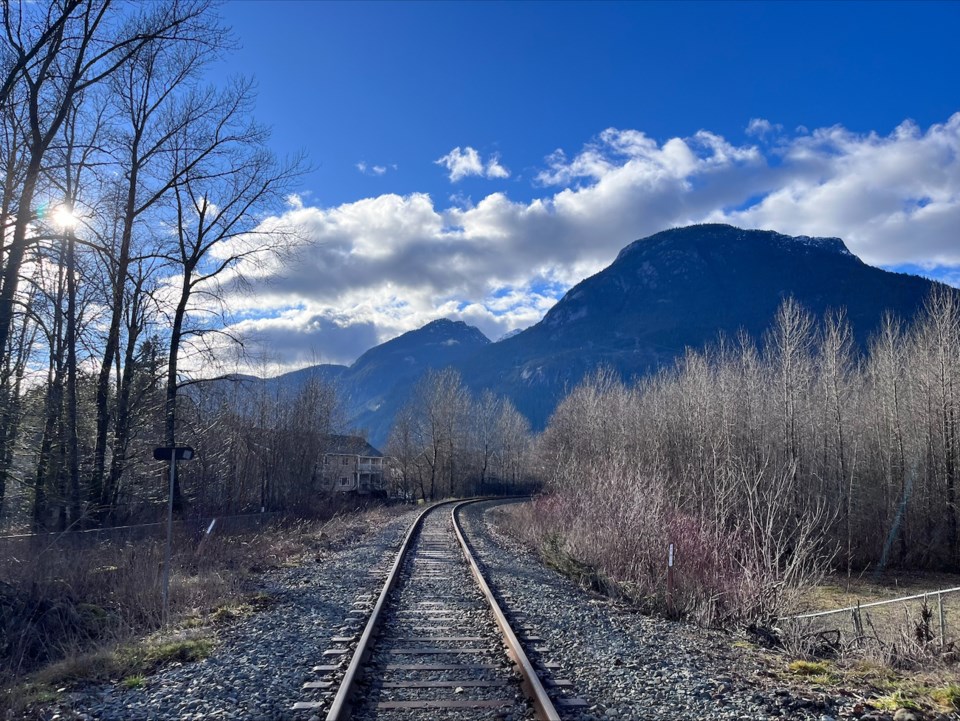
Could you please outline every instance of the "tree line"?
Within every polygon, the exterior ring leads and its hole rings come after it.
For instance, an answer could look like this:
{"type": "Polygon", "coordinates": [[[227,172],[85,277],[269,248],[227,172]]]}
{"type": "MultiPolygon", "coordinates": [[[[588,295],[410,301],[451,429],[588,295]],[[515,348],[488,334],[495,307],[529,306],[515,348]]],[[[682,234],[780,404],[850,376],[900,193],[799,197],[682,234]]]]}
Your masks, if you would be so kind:
{"type": "Polygon", "coordinates": [[[413,390],[410,398],[398,413],[393,425],[387,447],[393,471],[392,481],[399,496],[432,500],[437,498],[520,491],[533,477],[533,442],[529,422],[508,400],[485,390],[477,399],[466,389],[458,372],[449,368],[428,371],[413,390]]]}
{"type": "MultiPolygon", "coordinates": [[[[251,81],[239,78],[218,86],[206,82],[206,71],[228,51],[231,41],[210,0],[172,0],[142,4],[100,0],[47,0],[25,3],[3,1],[0,49],[0,467],[0,517],[28,514],[35,529],[68,528],[119,521],[133,489],[155,481],[155,468],[144,469],[141,445],[174,445],[185,440],[178,425],[182,391],[203,358],[233,340],[223,334],[224,290],[242,283],[242,269],[296,243],[294,230],[262,221],[281,205],[302,164],[299,158],[280,160],[266,150],[267,130],[250,117],[253,97],[251,81]]],[[[177,503],[185,498],[178,485],[177,503]]]]}
{"type": "Polygon", "coordinates": [[[673,367],[629,385],[605,370],[589,378],[559,405],[541,441],[541,456],[555,503],[545,524],[591,562],[624,580],[652,579],[651,592],[662,593],[667,544],[676,543],[716,598],[739,592],[758,603],[769,593],[772,604],[789,574],[811,569],[817,557],[845,570],[898,566],[959,569],[957,484],[960,455],[957,434],[960,415],[960,294],[950,287],[936,285],[919,315],[908,324],[888,315],[862,354],[857,348],[846,315],[840,310],[817,320],[793,299],[784,300],[761,343],[745,335],[719,340],[707,350],[688,350],[673,367]],[[769,580],[763,588],[725,585],[752,576],[769,580]]]}

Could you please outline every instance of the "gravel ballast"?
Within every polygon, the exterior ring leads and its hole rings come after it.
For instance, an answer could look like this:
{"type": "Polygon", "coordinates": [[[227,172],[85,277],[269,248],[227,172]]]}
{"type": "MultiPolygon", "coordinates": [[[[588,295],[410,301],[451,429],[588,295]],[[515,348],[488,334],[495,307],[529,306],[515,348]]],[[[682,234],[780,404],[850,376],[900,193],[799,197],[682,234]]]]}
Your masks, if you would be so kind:
{"type": "MultiPolygon", "coordinates": [[[[829,692],[802,692],[776,684],[750,655],[733,647],[731,636],[648,616],[584,590],[540,562],[533,552],[498,530],[491,513],[504,500],[469,505],[459,514],[476,556],[519,635],[535,638],[525,648],[533,663],[548,664],[550,679],[571,681],[573,685],[554,688],[554,696],[582,700],[584,704],[561,709],[563,721],[736,719],[742,721],[793,719],[828,721],[850,718],[891,720],[893,713],[856,711],[853,699],[829,692]]],[[[341,548],[327,552],[319,562],[268,571],[259,577],[260,589],[276,600],[273,605],[220,630],[218,644],[209,657],[199,662],[166,667],[131,690],[119,683],[94,685],[67,693],[41,717],[49,721],[147,721],[184,720],[317,721],[324,714],[290,710],[294,702],[311,700],[302,684],[317,680],[314,665],[335,663],[322,655],[344,631],[344,622],[374,598],[406,530],[419,511],[411,509],[341,548]]]]}
{"type": "Polygon", "coordinates": [[[542,565],[532,553],[498,530],[489,513],[504,502],[496,501],[468,506],[461,515],[474,549],[510,615],[544,640],[527,650],[532,660],[558,664],[551,676],[571,680],[574,686],[563,694],[587,701],[586,707],[561,710],[563,717],[585,721],[596,719],[653,720],[704,719],[755,721],[786,718],[825,721],[839,717],[843,704],[826,696],[814,699],[797,696],[787,688],[773,688],[750,679],[755,667],[733,647],[731,637],[694,628],[684,624],[647,616],[583,590],[568,579],[542,565]]]}
{"type": "Polygon", "coordinates": [[[359,597],[378,589],[398,546],[419,509],[398,515],[380,529],[366,533],[344,547],[325,554],[320,562],[268,571],[260,579],[261,590],[276,600],[269,608],[244,618],[220,632],[220,642],[208,658],[198,662],[168,667],[147,678],[141,687],[129,690],[118,684],[94,686],[68,695],[60,704],[56,718],[111,721],[212,720],[261,721],[308,719],[310,714],[291,712],[292,703],[303,699],[302,683],[315,679],[312,666],[330,662],[321,657],[359,597]]]}

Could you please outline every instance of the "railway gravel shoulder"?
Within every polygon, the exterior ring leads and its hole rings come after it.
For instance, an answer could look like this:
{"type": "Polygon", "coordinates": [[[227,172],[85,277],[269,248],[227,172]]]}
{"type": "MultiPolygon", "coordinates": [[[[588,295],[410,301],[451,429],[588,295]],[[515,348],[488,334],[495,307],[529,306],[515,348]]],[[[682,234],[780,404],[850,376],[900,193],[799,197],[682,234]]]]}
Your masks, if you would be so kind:
{"type": "Polygon", "coordinates": [[[300,694],[302,684],[311,678],[310,668],[321,661],[319,655],[358,597],[379,587],[400,541],[418,511],[398,515],[382,528],[365,534],[347,546],[325,554],[321,563],[267,571],[259,580],[259,587],[277,601],[267,609],[245,618],[221,632],[219,644],[209,658],[197,663],[168,667],[147,679],[142,687],[128,690],[118,684],[97,686],[69,694],[59,705],[56,718],[113,721],[209,720],[214,721],[282,721],[307,718],[290,710],[290,702],[300,694]]]}
{"type": "Polygon", "coordinates": [[[543,566],[533,554],[498,531],[488,513],[503,501],[493,501],[466,507],[460,516],[475,553],[496,590],[505,593],[508,610],[544,640],[534,654],[542,662],[556,664],[553,674],[573,681],[572,691],[589,705],[564,712],[564,718],[578,721],[616,719],[632,720],[725,719],[760,721],[785,718],[830,721],[838,715],[837,703],[828,698],[816,700],[795,697],[788,689],[767,687],[752,680],[744,657],[730,647],[730,638],[683,624],[646,616],[579,588],[572,581],[543,566]]]}

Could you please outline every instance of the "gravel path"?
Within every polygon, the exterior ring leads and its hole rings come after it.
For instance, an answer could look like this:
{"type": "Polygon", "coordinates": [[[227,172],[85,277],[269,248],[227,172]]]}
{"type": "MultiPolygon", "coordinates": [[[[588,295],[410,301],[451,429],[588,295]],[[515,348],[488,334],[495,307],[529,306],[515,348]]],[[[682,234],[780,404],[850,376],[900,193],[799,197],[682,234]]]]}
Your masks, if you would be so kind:
{"type": "Polygon", "coordinates": [[[321,563],[267,572],[262,578],[263,590],[279,601],[264,611],[245,618],[221,632],[221,643],[208,658],[197,663],[169,667],[148,678],[141,688],[129,690],[117,685],[97,687],[68,697],[72,710],[61,706],[58,718],[111,721],[210,720],[267,721],[306,719],[311,715],[291,712],[292,703],[303,699],[302,683],[313,679],[312,666],[329,662],[321,656],[359,596],[379,589],[395,550],[417,512],[413,511],[395,517],[379,531],[367,533],[349,546],[327,554],[321,563]],[[383,575],[371,576],[375,568],[383,575]]]}
{"type": "Polygon", "coordinates": [[[766,689],[749,679],[752,668],[744,668],[744,659],[730,645],[730,638],[704,632],[679,623],[643,616],[578,588],[574,583],[545,567],[526,550],[496,530],[489,516],[490,510],[503,502],[470,505],[461,515],[471,541],[494,587],[509,594],[504,601],[515,626],[522,622],[544,639],[538,646],[543,652],[527,650],[532,659],[559,664],[552,677],[573,680],[573,688],[563,694],[587,701],[586,708],[562,710],[564,718],[583,720],[594,719],[654,720],[735,719],[754,721],[783,718],[824,720],[835,718],[839,710],[833,700],[800,698],[787,689],[766,689]]]}

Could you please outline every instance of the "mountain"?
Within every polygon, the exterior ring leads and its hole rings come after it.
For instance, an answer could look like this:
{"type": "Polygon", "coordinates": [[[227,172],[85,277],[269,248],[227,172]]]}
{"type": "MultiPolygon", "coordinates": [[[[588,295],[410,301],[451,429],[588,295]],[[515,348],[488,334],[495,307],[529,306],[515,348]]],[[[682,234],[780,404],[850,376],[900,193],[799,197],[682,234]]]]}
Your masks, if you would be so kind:
{"type": "Polygon", "coordinates": [[[281,393],[289,391],[296,392],[308,382],[312,380],[329,383],[338,383],[349,370],[347,366],[335,364],[319,364],[283,374],[267,380],[273,390],[279,387],[281,393]]]}
{"type": "Polygon", "coordinates": [[[888,309],[906,320],[912,318],[929,293],[933,282],[919,277],[889,272],[863,264],[838,238],[791,237],[771,231],[745,230],[726,225],[707,224],[667,230],[627,245],[610,266],[573,287],[536,325],[492,343],[477,329],[460,322],[440,319],[369,350],[351,366],[315,366],[268,380],[294,390],[310,376],[331,380],[340,387],[352,426],[366,429],[374,446],[384,446],[394,417],[426,370],[452,366],[459,370],[467,386],[476,391],[488,388],[511,398],[537,429],[544,427],[557,402],[586,375],[602,365],[613,367],[627,380],[672,363],[687,347],[700,348],[716,340],[721,331],[733,337],[741,328],[758,340],[769,326],[782,299],[792,296],[815,315],[844,307],[862,349],[888,309]]]}
{"type": "Polygon", "coordinates": [[[557,402],[589,372],[605,363],[625,377],[640,376],[674,360],[688,346],[698,349],[715,340],[721,331],[733,337],[741,328],[757,339],[768,328],[781,301],[791,295],[818,317],[829,308],[845,307],[856,338],[863,348],[888,309],[906,319],[915,315],[934,283],[919,277],[888,272],[862,263],[838,238],[791,237],[770,231],[743,230],[727,225],[708,224],[668,230],[634,242],[624,248],[610,266],[575,286],[535,325],[517,335],[487,347],[459,366],[471,388],[489,388],[510,397],[538,429],[543,427],[557,402]]]}
{"type": "Polygon", "coordinates": [[[440,319],[372,348],[362,355],[340,378],[340,384],[351,423],[356,427],[367,430],[372,444],[380,446],[385,444],[394,415],[406,401],[413,386],[428,370],[454,366],[490,344],[490,340],[478,329],[463,322],[440,319]]]}

